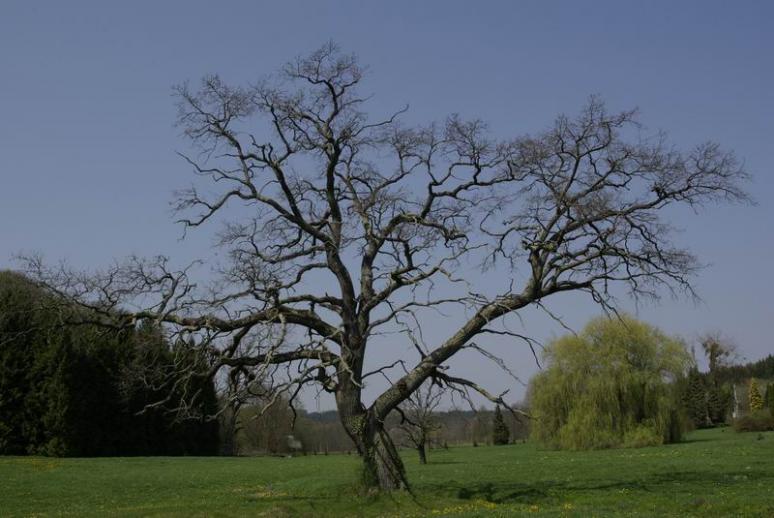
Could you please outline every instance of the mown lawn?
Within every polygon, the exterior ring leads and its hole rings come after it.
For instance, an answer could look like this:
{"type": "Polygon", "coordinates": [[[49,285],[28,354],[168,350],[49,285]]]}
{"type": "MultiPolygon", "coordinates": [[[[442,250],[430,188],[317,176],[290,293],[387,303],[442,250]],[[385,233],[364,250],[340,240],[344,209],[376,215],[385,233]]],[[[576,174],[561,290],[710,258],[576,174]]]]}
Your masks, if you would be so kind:
{"type": "Polygon", "coordinates": [[[35,457],[0,457],[0,516],[90,515],[155,516],[499,516],[530,515],[565,516],[774,516],[774,432],[737,434],[729,429],[695,431],[684,443],[661,447],[585,452],[550,452],[531,444],[494,447],[463,447],[430,451],[428,466],[419,466],[412,451],[404,454],[416,495],[359,496],[356,485],[358,462],[355,456],[339,455],[290,458],[136,458],[58,459],[35,457]]]}

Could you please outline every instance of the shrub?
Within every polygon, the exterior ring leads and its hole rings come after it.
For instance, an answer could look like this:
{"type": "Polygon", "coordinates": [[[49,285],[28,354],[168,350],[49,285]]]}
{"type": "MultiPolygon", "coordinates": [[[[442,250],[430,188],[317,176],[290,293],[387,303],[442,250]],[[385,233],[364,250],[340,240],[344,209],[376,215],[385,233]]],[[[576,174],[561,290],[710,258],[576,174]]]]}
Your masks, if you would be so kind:
{"type": "Polygon", "coordinates": [[[627,448],[636,448],[661,445],[664,441],[662,436],[656,430],[654,426],[641,425],[626,432],[623,439],[623,446],[627,448]]]}
{"type": "Polygon", "coordinates": [[[733,424],[734,430],[738,432],[751,432],[774,431],[774,417],[770,411],[766,410],[760,410],[736,419],[733,424]]]}

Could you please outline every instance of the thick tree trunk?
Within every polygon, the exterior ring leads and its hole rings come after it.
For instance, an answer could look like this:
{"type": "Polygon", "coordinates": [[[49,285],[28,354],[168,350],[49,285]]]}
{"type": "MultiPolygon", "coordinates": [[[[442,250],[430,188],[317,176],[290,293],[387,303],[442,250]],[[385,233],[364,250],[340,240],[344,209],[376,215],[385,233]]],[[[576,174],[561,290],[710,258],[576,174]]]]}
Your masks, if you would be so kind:
{"type": "Polygon", "coordinates": [[[387,491],[392,491],[402,489],[409,489],[403,463],[393,442],[388,433],[381,424],[368,412],[353,416],[342,416],[342,423],[356,445],[363,462],[363,482],[368,489],[387,491]]]}
{"type": "Polygon", "coordinates": [[[362,455],[364,464],[364,480],[368,486],[382,490],[389,491],[401,489],[408,489],[404,465],[392,440],[383,426],[378,426],[372,432],[370,436],[364,438],[364,451],[362,455]]]}
{"type": "Polygon", "coordinates": [[[351,345],[350,350],[358,353],[346,357],[342,356],[343,362],[351,368],[339,370],[338,377],[338,389],[336,393],[337,407],[341,421],[348,434],[355,444],[363,462],[362,482],[370,490],[391,491],[401,489],[409,489],[405,473],[405,469],[392,440],[374,410],[365,408],[362,403],[361,391],[362,381],[361,376],[365,343],[351,345]]]}

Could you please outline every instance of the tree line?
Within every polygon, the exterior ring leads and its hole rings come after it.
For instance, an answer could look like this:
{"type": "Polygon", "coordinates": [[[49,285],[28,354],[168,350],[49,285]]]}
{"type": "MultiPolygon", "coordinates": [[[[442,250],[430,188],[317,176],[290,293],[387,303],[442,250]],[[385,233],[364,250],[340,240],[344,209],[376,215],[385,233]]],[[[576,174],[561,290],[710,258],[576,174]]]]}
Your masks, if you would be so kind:
{"type": "MultiPolygon", "coordinates": [[[[763,359],[743,364],[735,364],[727,359],[735,353],[733,346],[723,343],[715,337],[705,337],[702,341],[702,347],[708,359],[708,371],[702,372],[695,366],[688,372],[684,397],[686,411],[693,425],[698,428],[703,428],[728,424],[752,414],[774,410],[774,355],[769,355],[763,359]]],[[[774,420],[771,425],[763,425],[774,427],[774,420]]]]}
{"type": "MultiPolygon", "coordinates": [[[[219,394],[212,379],[205,376],[206,367],[181,344],[170,343],[157,328],[147,325],[117,330],[88,323],[88,315],[16,272],[0,271],[0,455],[35,455],[64,456],[266,454],[355,452],[355,446],[341,424],[336,411],[308,412],[300,409],[295,417],[286,399],[265,410],[258,400],[241,407],[236,416],[230,414],[223,394],[219,394]],[[291,435],[301,442],[303,450],[293,453],[287,440],[291,435]],[[72,325],[76,311],[83,323],[72,325]],[[190,377],[190,372],[201,372],[201,377],[190,377]]],[[[502,430],[504,419],[494,420],[491,409],[438,411],[434,406],[423,422],[422,447],[434,448],[462,444],[492,444],[494,423],[502,430]]],[[[394,413],[388,420],[388,428],[402,446],[408,446],[407,423],[394,413]]],[[[515,439],[527,438],[526,423],[506,415],[508,433],[515,439]]]]}
{"type": "MultiPolygon", "coordinates": [[[[292,412],[287,405],[275,405],[262,416],[257,416],[261,409],[257,406],[248,406],[241,409],[240,423],[234,438],[231,442],[223,435],[222,440],[234,445],[225,453],[231,455],[264,455],[356,453],[356,448],[339,421],[337,411],[309,412],[299,409],[294,425],[292,412]],[[302,449],[294,452],[286,441],[289,435],[300,441],[302,449]]],[[[427,450],[447,448],[465,445],[479,446],[514,443],[526,440],[529,435],[529,422],[527,418],[518,419],[508,412],[494,410],[482,407],[474,410],[464,409],[435,410],[428,416],[429,420],[423,424],[425,430],[408,428],[398,414],[391,414],[384,425],[400,447],[420,451],[420,459],[427,456],[427,450]],[[424,432],[424,438],[418,438],[424,432]]]]}
{"type": "MultiPolygon", "coordinates": [[[[318,413],[293,410],[283,398],[266,410],[265,401],[251,400],[235,412],[227,405],[227,394],[217,392],[207,359],[194,354],[195,347],[166,340],[160,329],[146,323],[132,328],[108,329],[91,322],[87,313],[17,273],[0,271],[0,454],[42,454],[51,456],[269,454],[294,453],[293,440],[301,445],[298,453],[350,452],[357,449],[335,411],[318,413]]],[[[559,338],[545,347],[546,366],[530,383],[524,418],[499,410],[440,410],[443,388],[427,383],[385,420],[384,427],[399,446],[415,449],[424,463],[427,449],[463,444],[503,444],[532,437],[550,446],[575,449],[656,444],[678,441],[687,429],[730,424],[739,410],[754,417],[736,420],[742,429],[771,426],[774,392],[774,356],[742,365],[732,364],[733,348],[714,336],[701,341],[710,368],[702,373],[682,342],[626,315],[618,319],[595,319],[579,334],[559,338]]]]}
{"type": "Polygon", "coordinates": [[[218,447],[218,424],[207,417],[216,414],[217,398],[213,382],[205,378],[176,378],[175,362],[195,366],[197,359],[164,339],[158,330],[149,325],[119,330],[104,328],[88,323],[88,314],[79,309],[80,325],[61,325],[64,320],[73,320],[75,309],[53,294],[38,287],[18,273],[0,271],[0,454],[37,454],[57,456],[78,456],[215,454],[218,447]],[[185,399],[186,415],[171,411],[185,399]],[[184,393],[197,395],[192,398],[184,398],[184,393]]]}

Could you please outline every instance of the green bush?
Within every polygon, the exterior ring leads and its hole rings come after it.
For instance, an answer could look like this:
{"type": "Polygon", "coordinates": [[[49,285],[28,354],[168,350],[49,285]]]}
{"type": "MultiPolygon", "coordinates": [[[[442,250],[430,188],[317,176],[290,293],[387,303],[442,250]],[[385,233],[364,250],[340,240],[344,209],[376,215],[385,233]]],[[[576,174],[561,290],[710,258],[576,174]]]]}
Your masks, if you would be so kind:
{"type": "Polygon", "coordinates": [[[770,411],[766,410],[760,410],[736,419],[733,423],[734,430],[738,432],[751,432],[774,431],[774,417],[770,411]]]}
{"type": "Polygon", "coordinates": [[[664,441],[662,435],[658,433],[653,426],[641,425],[626,432],[623,439],[623,446],[627,448],[636,448],[662,445],[664,441]]]}

